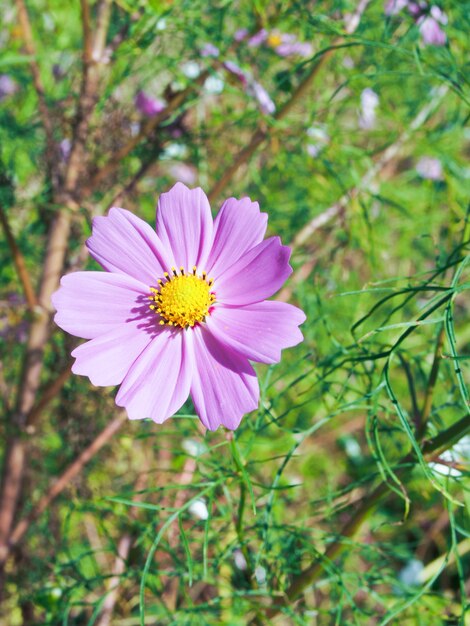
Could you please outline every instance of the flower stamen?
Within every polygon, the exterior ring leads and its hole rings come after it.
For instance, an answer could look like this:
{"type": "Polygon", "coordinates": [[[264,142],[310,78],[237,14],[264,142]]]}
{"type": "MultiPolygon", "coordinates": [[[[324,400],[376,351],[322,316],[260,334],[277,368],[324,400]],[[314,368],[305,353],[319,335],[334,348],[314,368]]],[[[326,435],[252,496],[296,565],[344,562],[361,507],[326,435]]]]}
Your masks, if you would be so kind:
{"type": "Polygon", "coordinates": [[[157,279],[158,287],[150,287],[152,294],[148,297],[152,302],[149,307],[161,316],[159,324],[163,325],[176,326],[183,328],[192,327],[199,322],[202,322],[209,313],[210,307],[215,303],[215,294],[209,290],[213,283],[213,279],[207,280],[207,273],[203,271],[200,277],[197,273],[197,269],[194,265],[191,273],[186,273],[183,267],[180,267],[180,275],[175,267],[171,267],[172,275],[164,271],[165,283],[162,279],[157,279]]]}

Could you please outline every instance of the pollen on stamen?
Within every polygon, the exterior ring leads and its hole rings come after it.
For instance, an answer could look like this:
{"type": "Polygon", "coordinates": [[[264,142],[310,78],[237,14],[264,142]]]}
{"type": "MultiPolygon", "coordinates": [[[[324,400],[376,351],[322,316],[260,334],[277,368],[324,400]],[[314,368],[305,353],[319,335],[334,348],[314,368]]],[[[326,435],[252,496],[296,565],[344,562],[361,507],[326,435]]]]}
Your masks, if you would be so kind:
{"type": "Polygon", "coordinates": [[[204,321],[215,301],[215,293],[210,290],[213,284],[214,279],[207,280],[207,273],[203,271],[200,277],[197,273],[197,267],[193,266],[192,273],[187,273],[184,268],[180,266],[180,275],[175,267],[171,267],[172,275],[164,271],[165,283],[162,279],[157,280],[158,288],[150,287],[152,295],[148,297],[152,300],[151,309],[160,315],[159,324],[184,328],[192,327],[196,324],[204,321]]]}

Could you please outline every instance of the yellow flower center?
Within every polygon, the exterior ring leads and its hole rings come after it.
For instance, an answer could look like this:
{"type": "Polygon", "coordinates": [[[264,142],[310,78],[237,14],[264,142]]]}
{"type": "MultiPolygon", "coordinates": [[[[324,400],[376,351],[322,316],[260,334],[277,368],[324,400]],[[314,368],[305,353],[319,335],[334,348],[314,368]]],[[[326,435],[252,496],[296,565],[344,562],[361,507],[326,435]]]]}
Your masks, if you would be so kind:
{"type": "Polygon", "coordinates": [[[271,33],[268,37],[267,41],[268,45],[274,48],[278,46],[282,43],[282,39],[280,35],[276,33],[271,33]]]}
{"type": "Polygon", "coordinates": [[[210,291],[213,281],[212,279],[208,280],[205,271],[201,276],[197,276],[197,268],[193,267],[193,274],[186,274],[184,268],[180,268],[180,274],[172,267],[172,275],[164,273],[165,280],[158,280],[158,288],[150,288],[152,294],[150,308],[160,315],[161,319],[159,323],[162,325],[177,326],[184,328],[193,327],[197,322],[203,322],[215,300],[215,294],[210,291]]]}

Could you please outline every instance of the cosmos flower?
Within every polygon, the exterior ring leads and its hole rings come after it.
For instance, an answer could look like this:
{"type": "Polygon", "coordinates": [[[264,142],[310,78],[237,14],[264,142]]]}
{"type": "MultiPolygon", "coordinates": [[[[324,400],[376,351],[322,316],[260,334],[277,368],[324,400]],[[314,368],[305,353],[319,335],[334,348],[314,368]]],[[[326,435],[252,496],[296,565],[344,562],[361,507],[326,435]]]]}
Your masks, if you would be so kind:
{"type": "Polygon", "coordinates": [[[280,56],[284,57],[295,56],[310,57],[313,53],[313,48],[311,44],[307,42],[300,42],[295,34],[287,33],[282,33],[276,30],[269,32],[265,28],[253,35],[248,41],[248,47],[255,48],[265,44],[276,52],[280,56]]]}
{"type": "Polygon", "coordinates": [[[270,115],[274,113],[276,109],[275,105],[265,88],[248,72],[242,69],[235,63],[231,61],[225,61],[222,65],[227,71],[238,79],[247,93],[257,101],[260,109],[265,115],[270,115]]]}
{"type": "Polygon", "coordinates": [[[446,14],[437,6],[433,5],[429,6],[424,0],[413,1],[409,0],[388,0],[384,10],[386,15],[395,15],[406,8],[413,17],[419,28],[422,40],[425,45],[441,46],[445,45],[447,38],[445,32],[442,30],[441,25],[446,25],[448,20],[446,14]]]}
{"type": "Polygon", "coordinates": [[[0,77],[0,101],[9,96],[13,95],[18,89],[18,85],[10,76],[6,74],[2,74],[0,77]]]}
{"type": "Polygon", "coordinates": [[[159,424],[179,410],[190,393],[196,411],[204,425],[211,431],[222,425],[235,430],[244,414],[257,408],[259,399],[258,381],[250,361],[273,363],[280,361],[281,350],[299,343],[303,337],[298,327],[305,319],[303,311],[286,303],[266,300],[280,288],[292,270],[289,264],[290,248],[281,245],[279,237],[264,238],[268,219],[249,198],[226,200],[213,221],[208,200],[201,188],[191,190],[178,182],[170,191],[160,196],[157,209],[156,232],[148,224],[124,209],[112,208],[107,216],[96,217],[87,246],[91,255],[106,271],[75,272],[62,277],[60,289],[53,296],[56,323],[70,334],[89,340],[73,351],[73,373],[88,376],[93,384],[100,386],[120,385],[115,404],[125,407],[131,420],[149,417],[159,424]]]}
{"type": "Polygon", "coordinates": [[[432,6],[428,15],[419,18],[417,24],[418,24],[422,40],[425,45],[441,46],[445,45],[447,38],[445,33],[442,29],[440,25],[444,25],[447,24],[447,17],[445,13],[440,10],[438,6],[432,6]]]}
{"type": "Polygon", "coordinates": [[[249,31],[245,28],[241,28],[236,31],[234,35],[234,39],[236,42],[240,42],[244,40],[249,35],[249,31]]]}
{"type": "Polygon", "coordinates": [[[409,0],[387,0],[384,11],[386,15],[394,15],[398,13],[403,9],[408,7],[409,3],[409,0]]]}
{"type": "Polygon", "coordinates": [[[200,55],[203,57],[211,57],[215,58],[219,56],[220,52],[218,47],[213,44],[209,42],[210,43],[207,43],[202,47],[200,51],[200,55]]]}
{"type": "Polygon", "coordinates": [[[442,165],[439,159],[425,156],[426,157],[421,157],[416,165],[416,171],[422,178],[430,180],[438,181],[443,179],[443,170],[442,165]]]}
{"type": "Polygon", "coordinates": [[[139,91],[135,98],[135,105],[138,111],[143,115],[148,117],[152,117],[160,113],[165,110],[166,106],[166,102],[160,99],[154,98],[142,91],[139,91]]]}

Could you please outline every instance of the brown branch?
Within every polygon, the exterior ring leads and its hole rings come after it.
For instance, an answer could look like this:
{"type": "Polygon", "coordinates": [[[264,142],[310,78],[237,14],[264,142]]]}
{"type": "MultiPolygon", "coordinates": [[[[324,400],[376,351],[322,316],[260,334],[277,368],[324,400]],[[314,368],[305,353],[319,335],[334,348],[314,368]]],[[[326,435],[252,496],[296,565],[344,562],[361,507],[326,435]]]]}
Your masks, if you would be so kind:
{"type": "Polygon", "coordinates": [[[127,420],[127,416],[124,411],[120,411],[118,416],[105,427],[104,429],[93,441],[62,474],[48,491],[40,499],[29,514],[17,524],[11,534],[8,542],[0,552],[0,563],[4,564],[12,550],[22,539],[31,525],[44,511],[51,503],[68,485],[82,470],[85,465],[98,453],[100,449],[108,443],[113,436],[123,425],[127,420]]]}
{"type": "Polygon", "coordinates": [[[35,423],[48,404],[56,397],[65,383],[70,377],[72,372],[71,371],[72,362],[70,362],[58,376],[47,385],[41,394],[40,400],[36,403],[28,414],[26,420],[26,429],[29,435],[35,432],[35,423]]]}
{"type": "Polygon", "coordinates": [[[91,20],[88,2],[88,0],[80,0],[81,10],[82,27],[83,35],[83,62],[85,66],[89,65],[91,61],[92,55],[92,43],[91,20]]]}
{"type": "MultiPolygon", "coordinates": [[[[91,114],[99,97],[99,84],[101,76],[101,66],[103,62],[103,56],[110,16],[112,0],[101,0],[98,9],[97,27],[92,41],[88,32],[84,32],[83,74],[81,91],[77,110],[71,151],[67,166],[64,186],[66,194],[71,196],[76,190],[77,183],[85,161],[84,157],[85,147],[91,114]]],[[[82,0],[82,21],[85,28],[89,25],[88,7],[86,0],[82,0]]]]}
{"type": "Polygon", "coordinates": [[[2,206],[0,204],[0,220],[7,242],[12,254],[14,264],[23,289],[26,300],[29,308],[33,310],[37,303],[37,301],[23,255],[17,245],[6,215],[2,206]]]}
{"type": "Polygon", "coordinates": [[[36,60],[37,53],[29,17],[24,0],[16,0],[17,13],[23,37],[25,50],[30,57],[30,65],[34,87],[38,97],[38,103],[41,119],[46,135],[46,158],[54,188],[57,184],[57,177],[55,171],[57,150],[54,141],[52,120],[47,106],[44,89],[40,73],[39,65],[36,60]]]}
{"type": "MultiPolygon", "coordinates": [[[[89,64],[84,63],[82,89],[79,101],[71,153],[67,165],[63,191],[57,194],[56,201],[64,206],[56,215],[50,231],[39,291],[38,302],[40,309],[31,325],[25,355],[15,412],[10,422],[11,434],[6,445],[0,493],[0,554],[8,550],[9,538],[21,491],[25,465],[25,443],[20,434],[26,425],[28,414],[33,410],[40,381],[44,350],[50,334],[51,296],[56,289],[63,267],[71,225],[72,213],[78,206],[73,199],[83,164],[85,146],[90,116],[97,98],[99,79],[98,65],[102,55],[110,13],[111,0],[101,0],[98,10],[98,24],[93,43],[93,58],[89,64]]],[[[19,14],[28,45],[32,45],[31,29],[23,0],[17,0],[19,14]]],[[[38,69],[36,65],[35,79],[39,78],[38,69]]]]}
{"type": "MultiPolygon", "coordinates": [[[[143,126],[140,132],[114,154],[100,169],[93,174],[88,185],[83,188],[81,194],[82,199],[89,196],[100,182],[116,170],[119,166],[122,160],[144,140],[149,137],[154,130],[164,121],[170,117],[171,113],[181,106],[190,95],[194,93],[194,86],[192,85],[172,96],[166,107],[162,112],[147,120],[143,126]]],[[[195,82],[195,85],[202,85],[210,73],[204,71],[195,82]]]]}

